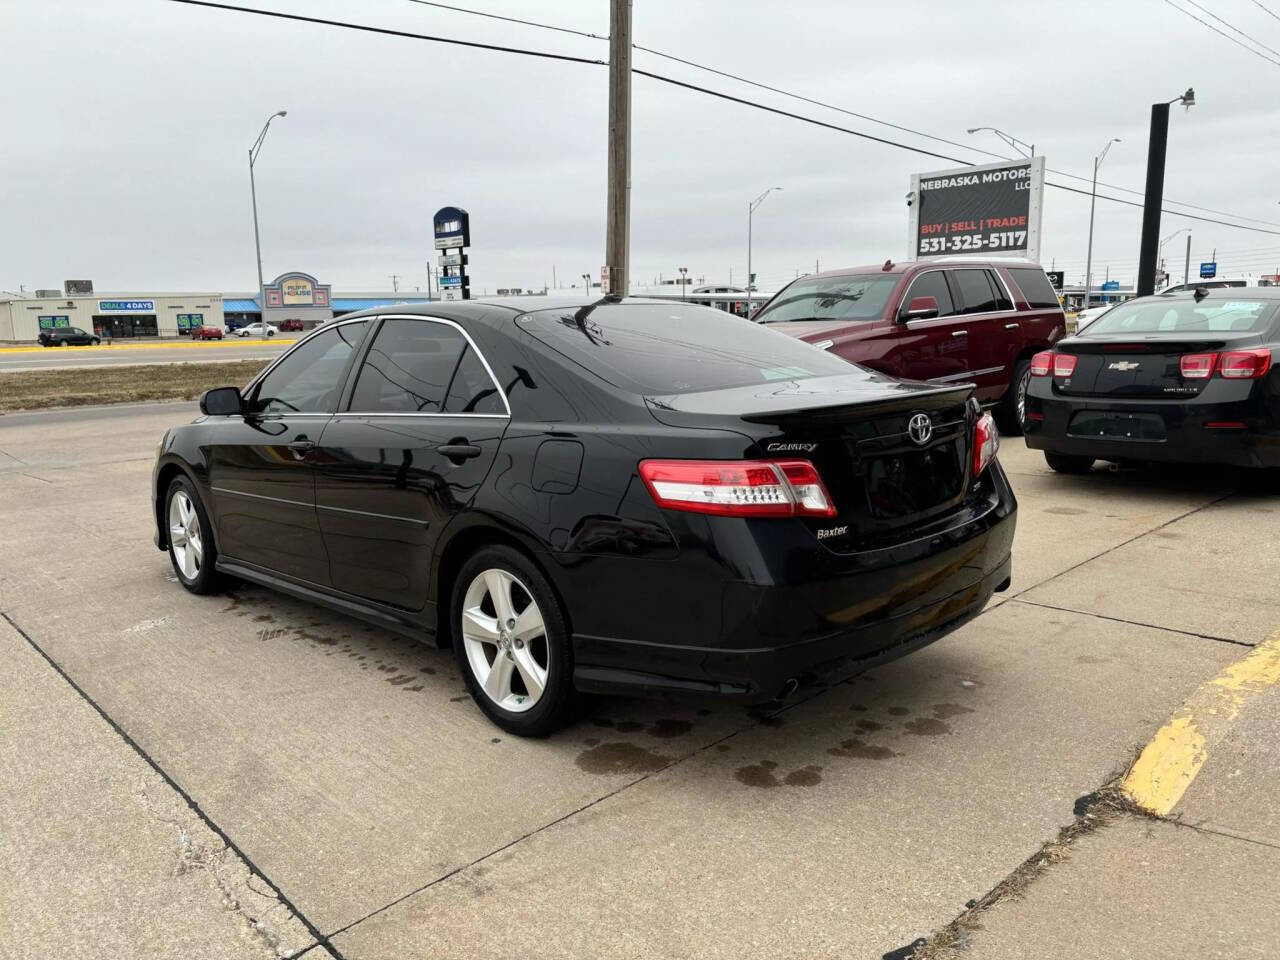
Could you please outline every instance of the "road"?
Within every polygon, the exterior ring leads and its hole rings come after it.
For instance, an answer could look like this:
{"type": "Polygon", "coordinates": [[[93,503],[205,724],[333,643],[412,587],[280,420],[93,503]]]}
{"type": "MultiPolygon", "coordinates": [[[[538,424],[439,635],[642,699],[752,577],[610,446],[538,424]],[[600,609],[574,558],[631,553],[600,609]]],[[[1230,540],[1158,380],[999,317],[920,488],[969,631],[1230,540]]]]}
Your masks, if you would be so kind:
{"type": "MultiPolygon", "coordinates": [[[[0,637],[7,666],[0,680],[0,831],[0,911],[22,956],[393,957],[899,957],[1022,869],[1198,690],[1210,688],[1280,625],[1273,573],[1280,567],[1280,498],[1271,482],[1240,473],[1172,470],[1055,476],[1016,439],[1000,452],[1020,501],[1013,588],[965,628],[916,654],[855,679],[832,678],[765,712],[705,703],[600,700],[579,724],[543,742],[514,739],[493,728],[465,696],[453,656],[254,586],[204,598],[183,592],[151,538],[148,485],[155,443],[167,426],[194,415],[191,403],[0,417],[0,637]]],[[[1274,779],[1277,710],[1264,721],[1246,713],[1187,793],[1188,823],[1126,818],[1081,840],[1079,855],[1031,882],[1025,902],[1000,903],[969,937],[972,956],[1263,956],[1280,938],[1280,828],[1274,779]],[[1176,918],[1177,941],[1122,925],[1135,917],[1176,918]],[[1231,906],[1194,925],[1196,903],[1231,906]],[[1251,743],[1272,744],[1266,764],[1250,756],[1251,743]]]]}
{"type": "Polygon", "coordinates": [[[191,362],[215,362],[274,358],[295,341],[293,337],[282,336],[267,340],[229,338],[223,341],[161,341],[146,343],[117,343],[92,346],[51,348],[33,347],[0,347],[0,373],[59,368],[84,368],[114,365],[140,365],[191,362]]]}

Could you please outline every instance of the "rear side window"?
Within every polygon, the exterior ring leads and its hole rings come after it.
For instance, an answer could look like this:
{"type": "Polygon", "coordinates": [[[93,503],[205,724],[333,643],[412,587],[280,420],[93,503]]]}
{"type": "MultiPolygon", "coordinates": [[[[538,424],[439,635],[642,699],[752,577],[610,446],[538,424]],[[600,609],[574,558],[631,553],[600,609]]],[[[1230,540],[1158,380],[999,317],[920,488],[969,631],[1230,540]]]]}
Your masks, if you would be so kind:
{"type": "Polygon", "coordinates": [[[995,292],[985,270],[981,269],[958,269],[952,272],[952,278],[957,287],[962,306],[961,312],[965,314],[992,312],[998,309],[995,292]]]}
{"type": "Polygon", "coordinates": [[[1042,270],[1037,268],[1021,268],[1009,267],[1008,271],[1021,291],[1029,305],[1034,308],[1047,308],[1060,309],[1060,304],[1056,292],[1042,270]]]}
{"type": "Polygon", "coordinates": [[[427,413],[504,414],[505,409],[496,386],[463,334],[451,325],[426,320],[393,318],[383,322],[361,368],[349,409],[357,413],[427,413]]]}
{"type": "Polygon", "coordinates": [[[912,299],[918,297],[934,297],[938,303],[939,311],[939,318],[955,314],[955,308],[943,270],[931,270],[920,275],[914,279],[903,302],[903,309],[907,307],[912,299]]]}
{"type": "Polygon", "coordinates": [[[620,303],[580,309],[542,310],[520,318],[520,325],[534,337],[608,383],[638,395],[661,396],[751,385],[762,385],[851,373],[859,369],[841,358],[781,332],[770,325],[743,320],[714,309],[682,304],[620,303]]]}

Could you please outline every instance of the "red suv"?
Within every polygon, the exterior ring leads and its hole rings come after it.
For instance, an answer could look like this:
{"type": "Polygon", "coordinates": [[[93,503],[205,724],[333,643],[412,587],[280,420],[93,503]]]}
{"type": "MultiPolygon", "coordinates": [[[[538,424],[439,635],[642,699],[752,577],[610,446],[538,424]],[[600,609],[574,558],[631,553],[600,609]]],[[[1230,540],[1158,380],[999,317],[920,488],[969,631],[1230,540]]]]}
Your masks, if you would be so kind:
{"type": "Polygon", "coordinates": [[[1041,267],[1031,263],[967,260],[947,260],[848,268],[798,278],[770,299],[753,318],[861,365],[899,378],[943,383],[973,381],[979,402],[995,410],[1003,432],[1020,435],[1031,356],[1065,336],[1065,317],[1057,295],[1041,267]]]}

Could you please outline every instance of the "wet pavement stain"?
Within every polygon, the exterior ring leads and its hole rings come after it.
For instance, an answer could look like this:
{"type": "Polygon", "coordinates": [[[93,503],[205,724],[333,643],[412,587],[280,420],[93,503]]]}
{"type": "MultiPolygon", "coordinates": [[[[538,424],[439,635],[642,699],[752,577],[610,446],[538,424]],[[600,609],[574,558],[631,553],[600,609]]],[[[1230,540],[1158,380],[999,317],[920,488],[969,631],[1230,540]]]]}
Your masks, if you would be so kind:
{"type": "Polygon", "coordinates": [[[334,646],[338,644],[338,639],[328,636],[315,634],[303,629],[295,629],[294,633],[297,638],[311,641],[315,643],[330,646],[334,646]]]}
{"type": "Polygon", "coordinates": [[[1101,657],[1090,655],[1080,655],[1075,658],[1075,662],[1079,664],[1103,664],[1111,662],[1112,658],[1106,657],[1101,657]]]}
{"type": "Polygon", "coordinates": [[[615,729],[619,732],[623,733],[638,732],[644,728],[644,723],[637,721],[622,721],[615,724],[615,729]]]}
{"type": "Polygon", "coordinates": [[[605,775],[610,774],[653,773],[663,768],[673,761],[669,758],[633,744],[624,742],[608,742],[582,752],[575,758],[575,764],[587,773],[605,775]]]}
{"type": "Polygon", "coordinates": [[[787,785],[809,787],[817,785],[822,779],[821,775],[822,767],[817,765],[810,765],[792,772],[783,779],[787,785]]]}
{"type": "Polygon", "coordinates": [[[431,667],[423,666],[425,667],[420,668],[420,672],[430,675],[434,675],[437,671],[431,667]]]}
{"type": "Polygon", "coordinates": [[[897,716],[904,716],[910,714],[910,709],[902,706],[889,707],[887,711],[890,715],[897,716]]]}
{"type": "Polygon", "coordinates": [[[1067,507],[1050,507],[1044,509],[1044,512],[1057,515],[1072,516],[1084,515],[1088,512],[1083,509],[1067,507]]]}
{"type": "Polygon", "coordinates": [[[387,683],[394,685],[403,685],[413,679],[411,675],[402,674],[394,677],[387,678],[387,683]]]}
{"type": "Polygon", "coordinates": [[[747,786],[759,788],[775,788],[782,784],[772,772],[777,766],[776,762],[766,760],[753,765],[744,766],[735,771],[734,776],[739,782],[747,786]]]}
{"type": "Polygon", "coordinates": [[[693,724],[688,721],[668,718],[654,721],[649,727],[646,732],[651,736],[664,739],[670,739],[685,735],[692,730],[693,724]]]}
{"type": "Polygon", "coordinates": [[[253,622],[271,622],[275,620],[274,616],[267,614],[262,614],[257,616],[253,617],[253,622]]]}
{"type": "Polygon", "coordinates": [[[603,717],[596,717],[589,720],[594,726],[606,728],[610,728],[614,727],[614,722],[612,719],[603,717]]]}
{"type": "Polygon", "coordinates": [[[918,718],[904,724],[905,730],[912,735],[923,736],[940,736],[951,732],[950,726],[940,720],[931,718],[918,718]]]}
{"type": "Polygon", "coordinates": [[[849,708],[855,712],[866,712],[868,708],[862,704],[854,704],[849,708]]]}
{"type": "Polygon", "coordinates": [[[886,747],[868,744],[859,738],[853,738],[842,741],[838,747],[828,748],[828,754],[839,757],[881,760],[899,756],[896,752],[886,747]]]}
{"type": "Polygon", "coordinates": [[[727,752],[731,750],[731,746],[728,744],[722,744],[724,743],[716,745],[716,750],[719,752],[727,752]]]}
{"type": "Polygon", "coordinates": [[[972,708],[950,703],[942,703],[934,706],[933,711],[934,717],[940,720],[944,720],[965,714],[975,712],[972,708]]]}
{"type": "Polygon", "coordinates": [[[457,703],[465,700],[470,699],[469,695],[463,695],[450,698],[450,702],[457,703]]]}
{"type": "Polygon", "coordinates": [[[591,737],[592,738],[587,738],[582,741],[585,746],[589,747],[593,747],[599,745],[601,741],[597,738],[591,737]]]}
{"type": "Polygon", "coordinates": [[[884,724],[867,719],[863,719],[856,722],[857,729],[867,732],[874,732],[884,729],[884,724]]]}
{"type": "Polygon", "coordinates": [[[712,713],[711,709],[703,708],[697,711],[697,716],[701,717],[710,716],[712,713]]]}
{"type": "Polygon", "coordinates": [[[423,690],[424,686],[421,684],[418,684],[411,686],[403,688],[407,691],[415,692],[423,690]]]}

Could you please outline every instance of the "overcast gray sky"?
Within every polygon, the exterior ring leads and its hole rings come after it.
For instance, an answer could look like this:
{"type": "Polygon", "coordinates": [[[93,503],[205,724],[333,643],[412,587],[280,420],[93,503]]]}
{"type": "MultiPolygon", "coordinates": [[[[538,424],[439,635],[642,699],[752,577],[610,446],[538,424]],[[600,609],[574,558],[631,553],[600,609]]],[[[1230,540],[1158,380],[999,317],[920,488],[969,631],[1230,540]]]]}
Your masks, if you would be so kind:
{"type": "MultiPolygon", "coordinates": [[[[269,113],[281,109],[257,166],[265,273],[306,270],[339,289],[389,289],[393,272],[404,288],[425,287],[433,210],[454,203],[471,212],[473,288],[535,287],[597,273],[603,260],[607,70],[148,0],[1,0],[0,289],[55,287],[68,278],[90,278],[102,290],[250,290],[256,285],[246,152],[269,113]]],[[[1199,105],[1172,113],[1166,197],[1274,222],[1269,235],[1165,216],[1161,235],[1192,226],[1194,263],[1216,250],[1224,272],[1280,272],[1279,66],[1262,61],[1158,0],[829,2],[825,0],[635,0],[634,42],[975,147],[1005,150],[993,136],[967,136],[966,127],[994,125],[1035,144],[1051,168],[1084,175],[1108,137],[1121,137],[1102,168],[1103,181],[1142,188],[1150,104],[1194,86],[1199,105]]],[[[801,271],[904,257],[908,175],[952,165],[635,77],[633,92],[632,273],[636,282],[674,274],[680,265],[711,282],[746,273],[746,203],[768,186],[782,186],[756,213],[754,258],[761,288],[770,289],[801,271]]],[[[607,43],[445,11],[402,0],[241,0],[247,5],[607,60],[607,43]]],[[[633,65],[979,163],[991,159],[748,87],[637,51],[633,65]]],[[[1089,198],[1047,191],[1042,261],[1083,276],[1089,198]]],[[[607,35],[608,0],[453,0],[458,5],[607,35]]],[[[1099,202],[1095,242],[1097,270],[1131,280],[1138,255],[1140,209],[1099,202]]],[[[1199,0],[1202,7],[1280,51],[1280,21],[1251,0],[1199,0]]],[[[1164,248],[1180,275],[1185,240],[1180,236],[1164,248]]],[[[1230,33],[1186,0],[1175,1],[1230,33]]]]}

